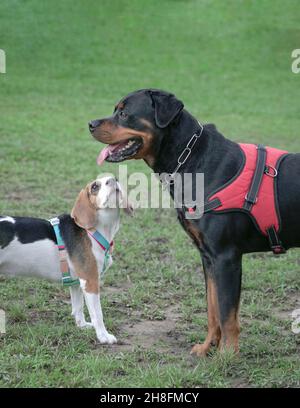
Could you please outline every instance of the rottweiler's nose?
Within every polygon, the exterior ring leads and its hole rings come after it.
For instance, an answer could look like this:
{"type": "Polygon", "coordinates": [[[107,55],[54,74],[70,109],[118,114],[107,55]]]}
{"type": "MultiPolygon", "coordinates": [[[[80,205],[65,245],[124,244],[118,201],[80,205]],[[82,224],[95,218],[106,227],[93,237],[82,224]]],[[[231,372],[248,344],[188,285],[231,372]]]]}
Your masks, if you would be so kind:
{"type": "Polygon", "coordinates": [[[93,120],[89,122],[89,130],[92,131],[99,126],[100,122],[99,120],[93,120]]]}

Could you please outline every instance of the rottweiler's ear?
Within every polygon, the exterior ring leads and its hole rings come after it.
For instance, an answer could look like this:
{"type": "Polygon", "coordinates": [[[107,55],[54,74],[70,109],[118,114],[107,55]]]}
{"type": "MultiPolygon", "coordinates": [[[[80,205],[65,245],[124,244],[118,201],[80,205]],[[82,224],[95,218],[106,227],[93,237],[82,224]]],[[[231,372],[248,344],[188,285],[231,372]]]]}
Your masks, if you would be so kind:
{"type": "Polygon", "coordinates": [[[156,125],[160,128],[164,128],[168,126],[182,110],[185,105],[172,94],[161,92],[151,92],[151,97],[154,104],[155,112],[155,117],[156,125]]]}
{"type": "Polygon", "coordinates": [[[88,186],[80,192],[75,203],[71,213],[71,216],[74,220],[76,224],[82,228],[86,229],[90,229],[95,227],[96,223],[96,210],[93,206],[89,198],[89,192],[88,186]]]}

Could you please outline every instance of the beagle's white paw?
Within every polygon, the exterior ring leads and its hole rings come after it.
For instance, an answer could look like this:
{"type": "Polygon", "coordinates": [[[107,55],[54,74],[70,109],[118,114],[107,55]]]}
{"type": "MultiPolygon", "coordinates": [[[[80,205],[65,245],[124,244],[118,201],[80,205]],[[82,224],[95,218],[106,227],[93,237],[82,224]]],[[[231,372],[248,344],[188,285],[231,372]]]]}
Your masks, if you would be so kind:
{"type": "Polygon", "coordinates": [[[292,332],[295,334],[300,334],[300,309],[297,309],[292,312],[292,318],[295,319],[292,323],[292,332]]]}
{"type": "Polygon", "coordinates": [[[79,327],[81,328],[88,329],[93,328],[93,324],[90,322],[88,322],[84,321],[84,323],[83,321],[79,327]]]}
{"type": "Polygon", "coordinates": [[[82,328],[93,328],[93,324],[91,322],[87,322],[84,320],[85,321],[80,320],[76,320],[76,323],[77,327],[82,328]]]}
{"type": "Polygon", "coordinates": [[[106,333],[104,332],[97,336],[100,343],[103,344],[112,344],[117,343],[117,340],[115,336],[106,332],[106,333]]]}

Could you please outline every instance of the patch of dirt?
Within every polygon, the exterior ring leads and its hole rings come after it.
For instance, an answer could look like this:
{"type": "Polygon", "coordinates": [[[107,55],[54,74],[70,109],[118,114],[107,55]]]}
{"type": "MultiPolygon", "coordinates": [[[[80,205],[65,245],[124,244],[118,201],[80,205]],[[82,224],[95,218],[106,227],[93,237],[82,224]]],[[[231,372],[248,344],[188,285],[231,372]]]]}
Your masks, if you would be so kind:
{"type": "Polygon", "coordinates": [[[150,242],[155,244],[156,247],[157,245],[158,244],[165,244],[169,243],[169,239],[165,237],[156,237],[153,239],[148,240],[150,241],[150,242]]]}
{"type": "Polygon", "coordinates": [[[129,289],[132,285],[131,281],[126,283],[124,283],[122,287],[114,286],[106,286],[105,284],[101,287],[101,291],[106,294],[117,294],[125,291],[129,289]]]}
{"type": "Polygon", "coordinates": [[[251,388],[250,384],[249,384],[243,380],[241,379],[236,379],[231,382],[231,388],[251,388]]]}
{"type": "Polygon", "coordinates": [[[50,311],[40,311],[38,312],[34,310],[29,310],[31,311],[27,312],[27,316],[26,321],[30,324],[38,324],[43,320],[48,322],[54,320],[56,315],[56,312],[54,311],[48,310],[50,311]]]}
{"type": "Polygon", "coordinates": [[[33,191],[29,188],[30,189],[16,188],[18,187],[14,188],[14,191],[10,191],[12,190],[6,192],[5,195],[6,200],[11,201],[18,201],[16,202],[25,201],[34,201],[34,195],[33,191]]]}
{"type": "Polygon", "coordinates": [[[182,344],[186,343],[184,336],[176,330],[176,323],[180,317],[177,306],[170,306],[163,311],[166,317],[164,320],[141,320],[123,325],[120,329],[119,336],[124,339],[123,341],[114,346],[115,351],[133,351],[136,346],[146,350],[153,349],[157,352],[165,352],[167,349],[169,353],[177,354],[182,352],[182,344]]]}
{"type": "Polygon", "coordinates": [[[291,315],[293,311],[300,308],[300,297],[299,293],[292,293],[289,298],[288,304],[284,305],[281,306],[284,307],[284,310],[276,308],[274,312],[275,316],[283,320],[293,321],[291,320],[293,320],[291,315]]]}

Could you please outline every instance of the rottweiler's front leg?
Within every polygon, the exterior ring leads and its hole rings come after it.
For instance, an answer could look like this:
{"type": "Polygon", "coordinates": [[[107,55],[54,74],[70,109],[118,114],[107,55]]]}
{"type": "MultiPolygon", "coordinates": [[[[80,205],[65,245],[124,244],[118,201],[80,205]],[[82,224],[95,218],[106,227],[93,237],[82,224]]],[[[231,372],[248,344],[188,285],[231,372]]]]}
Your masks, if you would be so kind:
{"type": "Polygon", "coordinates": [[[240,328],[238,316],[241,285],[241,255],[236,255],[233,251],[229,251],[212,258],[211,257],[209,263],[205,258],[203,262],[206,280],[208,311],[208,334],[204,343],[195,345],[191,352],[199,356],[205,356],[213,343],[221,350],[232,349],[238,354],[239,349],[238,344],[240,328]]]}
{"type": "Polygon", "coordinates": [[[198,356],[206,356],[209,350],[212,345],[218,346],[220,341],[221,333],[219,311],[218,301],[216,287],[215,282],[212,276],[212,266],[208,259],[203,258],[203,266],[205,278],[206,288],[207,307],[208,323],[208,331],[207,336],[203,344],[197,344],[191,349],[191,354],[195,354],[198,356]]]}
{"type": "Polygon", "coordinates": [[[201,356],[205,356],[209,351],[211,346],[214,345],[218,346],[220,341],[221,336],[221,332],[219,318],[219,313],[217,301],[216,291],[215,284],[210,277],[207,282],[207,302],[208,308],[207,312],[208,316],[208,333],[206,338],[203,344],[198,344],[194,345],[191,351],[191,354],[195,354],[200,357],[201,356]]]}

